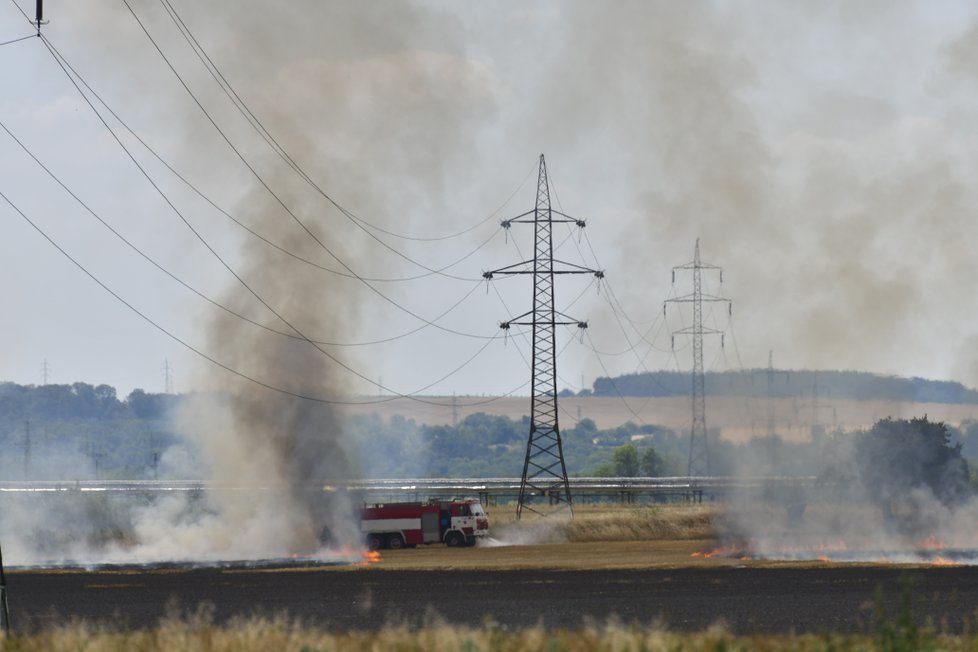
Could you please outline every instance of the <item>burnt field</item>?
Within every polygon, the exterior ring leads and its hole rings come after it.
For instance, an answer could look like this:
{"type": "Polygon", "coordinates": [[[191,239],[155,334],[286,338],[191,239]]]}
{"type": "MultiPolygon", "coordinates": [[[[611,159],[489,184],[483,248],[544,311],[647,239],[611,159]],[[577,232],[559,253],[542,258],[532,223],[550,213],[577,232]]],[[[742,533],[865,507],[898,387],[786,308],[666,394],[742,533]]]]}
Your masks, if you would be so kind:
{"type": "Polygon", "coordinates": [[[817,568],[755,566],[748,563],[740,566],[583,570],[387,570],[380,568],[284,568],[120,569],[109,571],[20,571],[7,574],[12,626],[22,632],[79,618],[129,628],[156,626],[164,616],[196,612],[200,604],[211,605],[217,624],[235,617],[287,615],[308,625],[336,630],[376,630],[387,624],[422,625],[437,615],[449,623],[477,626],[491,620],[508,629],[542,624],[548,628],[577,628],[590,619],[601,622],[613,617],[626,624],[661,624],[673,630],[700,630],[721,621],[734,633],[870,632],[877,622],[878,607],[883,603],[892,619],[898,610],[902,578],[912,579],[912,610],[921,623],[929,619],[937,629],[955,632],[973,629],[978,600],[978,567],[922,567],[835,565],[817,568]]]}

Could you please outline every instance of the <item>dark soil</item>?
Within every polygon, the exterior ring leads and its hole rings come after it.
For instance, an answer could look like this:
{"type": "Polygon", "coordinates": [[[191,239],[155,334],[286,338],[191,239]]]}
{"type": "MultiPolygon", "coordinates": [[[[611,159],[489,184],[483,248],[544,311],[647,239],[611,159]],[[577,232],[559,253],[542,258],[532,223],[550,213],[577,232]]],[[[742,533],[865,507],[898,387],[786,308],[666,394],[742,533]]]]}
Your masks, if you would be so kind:
{"type": "Polygon", "coordinates": [[[960,631],[969,624],[973,632],[978,599],[978,567],[929,568],[869,567],[844,566],[813,569],[779,568],[743,568],[565,571],[431,571],[288,569],[187,569],[55,572],[21,571],[8,573],[8,595],[13,628],[23,631],[79,618],[132,628],[153,626],[169,612],[194,613],[201,603],[211,605],[217,623],[235,616],[286,614],[307,624],[335,629],[376,629],[389,622],[422,625],[435,614],[449,622],[477,626],[491,619],[508,629],[541,624],[549,628],[576,628],[590,619],[602,622],[613,615],[625,623],[660,623],[674,630],[701,630],[720,620],[736,633],[869,632],[875,627],[881,600],[892,619],[898,610],[901,576],[912,579],[912,610],[922,624],[928,617],[939,630],[960,631]]]}

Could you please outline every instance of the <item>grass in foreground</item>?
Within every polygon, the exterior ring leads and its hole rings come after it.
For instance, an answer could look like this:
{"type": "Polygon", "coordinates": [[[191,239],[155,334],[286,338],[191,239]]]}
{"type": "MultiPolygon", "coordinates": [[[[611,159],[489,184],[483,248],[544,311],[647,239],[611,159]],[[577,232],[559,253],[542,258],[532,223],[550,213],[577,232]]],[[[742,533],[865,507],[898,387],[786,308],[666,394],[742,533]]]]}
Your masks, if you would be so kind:
{"type": "Polygon", "coordinates": [[[900,607],[893,618],[887,614],[881,588],[876,598],[876,632],[862,635],[771,635],[733,636],[718,626],[703,632],[676,633],[657,626],[624,625],[613,618],[603,625],[588,621],[577,629],[548,630],[540,626],[510,630],[488,620],[480,626],[452,626],[432,614],[425,626],[417,629],[390,623],[377,632],[336,632],[304,626],[283,617],[236,619],[225,625],[214,625],[212,608],[205,605],[189,618],[182,618],[175,609],[156,628],[140,630],[113,629],[80,622],[54,627],[34,634],[0,637],[0,652],[83,652],[124,651],[151,652],[177,650],[192,652],[256,651],[335,652],[372,650],[495,652],[544,651],[548,652],[609,651],[703,651],[762,650],[766,652],[857,651],[917,652],[923,650],[978,650],[978,634],[938,635],[931,626],[920,627],[911,607],[912,581],[902,580],[900,607]]]}
{"type": "Polygon", "coordinates": [[[767,651],[924,650],[973,650],[978,644],[978,635],[946,636],[882,626],[877,634],[848,636],[834,635],[734,636],[718,628],[696,633],[677,633],[654,627],[626,626],[613,622],[570,630],[548,630],[538,627],[509,631],[489,623],[479,627],[456,627],[437,623],[415,630],[391,624],[378,632],[331,632],[290,623],[284,619],[255,619],[234,621],[225,626],[216,626],[206,616],[188,620],[168,619],[155,629],[125,631],[79,623],[54,628],[31,635],[14,635],[0,639],[0,650],[23,652],[95,652],[116,651],[159,652],[177,650],[193,652],[264,652],[269,650],[304,652],[337,652],[371,650],[480,652],[485,651],[524,651],[571,652],[595,650],[620,651],[660,650],[681,651],[762,650],[767,651]]]}

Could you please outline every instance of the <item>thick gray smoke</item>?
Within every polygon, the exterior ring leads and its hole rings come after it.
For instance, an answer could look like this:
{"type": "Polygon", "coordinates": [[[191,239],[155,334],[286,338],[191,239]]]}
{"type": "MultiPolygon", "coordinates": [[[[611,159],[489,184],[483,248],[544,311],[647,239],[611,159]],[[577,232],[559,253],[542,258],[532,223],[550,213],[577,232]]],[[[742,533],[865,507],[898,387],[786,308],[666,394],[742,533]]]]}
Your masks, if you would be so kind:
{"type": "Polygon", "coordinates": [[[794,446],[788,454],[807,454],[810,474],[791,476],[783,474],[791,459],[772,465],[760,445],[741,459],[740,476],[756,479],[731,495],[721,520],[720,537],[732,553],[779,559],[822,557],[834,561],[930,561],[943,554],[960,563],[978,564],[978,532],[974,518],[978,510],[978,500],[970,486],[968,466],[956,446],[950,444],[944,425],[923,419],[880,421],[868,430],[821,435],[810,445],[794,446]]]}
{"type": "MultiPolygon", "coordinates": [[[[435,194],[445,170],[444,147],[455,140],[462,127],[455,102],[470,102],[479,74],[444,55],[414,51],[405,26],[422,20],[411,10],[401,9],[397,33],[388,33],[392,16],[354,4],[308,5],[303,21],[319,15],[324,31],[313,43],[297,42],[271,24],[237,25],[214,50],[215,59],[229,61],[227,54],[243,44],[265,49],[267,69],[248,79],[243,94],[253,99],[266,127],[315,178],[338,192],[338,198],[363,214],[397,216],[405,193],[435,194]],[[411,171],[412,182],[390,183],[411,171]],[[377,133],[380,123],[392,130],[390,134],[377,133]],[[458,93],[452,103],[444,93],[458,93]]],[[[275,335],[224,313],[210,319],[208,348],[220,362],[283,391],[327,401],[348,400],[369,385],[345,366],[372,373],[348,348],[307,342],[299,334],[322,343],[365,340],[362,297],[374,297],[370,288],[349,273],[378,276],[398,266],[369,246],[371,238],[293,174],[268,151],[257,167],[293,216],[253,178],[238,210],[253,228],[287,251],[341,273],[333,274],[303,263],[248,235],[235,258],[237,272],[273,309],[264,309],[252,293],[233,281],[226,298],[238,311],[293,337],[275,335]]],[[[322,527],[327,526],[333,547],[359,547],[361,540],[355,516],[355,497],[323,488],[364,473],[354,442],[345,437],[342,412],[333,404],[284,395],[213,369],[208,385],[223,390],[224,400],[197,405],[182,420],[207,460],[212,481],[218,485],[263,488],[254,495],[215,491],[208,501],[216,514],[182,531],[188,537],[205,536],[204,555],[227,545],[225,554],[273,555],[314,552],[322,527]]],[[[402,231],[406,226],[395,221],[385,225],[402,231]]],[[[237,72],[231,59],[229,77],[237,72]]]]}
{"type": "MultiPolygon", "coordinates": [[[[238,313],[287,335],[276,334],[208,306],[191,309],[199,326],[190,338],[213,358],[278,392],[212,366],[185,374],[187,384],[208,390],[186,404],[177,421],[189,441],[164,454],[164,463],[187,463],[176,475],[202,477],[215,487],[205,495],[103,506],[116,517],[107,540],[92,535],[97,525],[79,513],[77,532],[38,551],[29,536],[18,550],[21,562],[51,559],[159,561],[176,559],[219,560],[336,553],[336,549],[361,547],[353,497],[332,489],[337,482],[370,474],[345,434],[342,412],[331,403],[378,391],[370,384],[382,374],[348,348],[335,345],[390,335],[389,312],[376,317],[377,306],[391,307],[352,273],[378,278],[416,274],[420,270],[385,248],[290,171],[234,110],[190,53],[159,4],[134,2],[132,6],[218,123],[262,178],[257,180],[236,157],[167,70],[126,13],[112,5],[78,18],[81,24],[98,23],[101,12],[119,27],[106,40],[92,43],[84,61],[113,58],[121,65],[109,99],[146,90],[145,77],[154,76],[159,105],[145,104],[147,116],[130,121],[172,161],[210,195],[276,246],[338,273],[310,266],[243,232],[169,179],[162,185],[204,237],[253,291],[244,288],[167,209],[150,213],[187,252],[173,267],[238,313]],[[329,551],[319,550],[323,526],[330,531],[329,551]],[[128,68],[112,52],[133,51],[128,68]],[[326,343],[313,346],[304,337],[326,343]]],[[[198,16],[199,6],[176,6],[264,125],[306,171],[340,201],[378,225],[403,233],[419,227],[410,223],[424,216],[428,233],[453,226],[432,224],[427,209],[436,204],[443,216],[445,178],[468,154],[473,126],[492,114],[496,89],[487,66],[458,57],[450,17],[411,6],[375,7],[356,2],[301,3],[276,8],[228,3],[225,20],[213,21],[214,6],[198,16]],[[296,19],[313,28],[296,30],[296,19]]],[[[380,290],[395,301],[415,307],[417,293],[381,283],[380,290]]]]}

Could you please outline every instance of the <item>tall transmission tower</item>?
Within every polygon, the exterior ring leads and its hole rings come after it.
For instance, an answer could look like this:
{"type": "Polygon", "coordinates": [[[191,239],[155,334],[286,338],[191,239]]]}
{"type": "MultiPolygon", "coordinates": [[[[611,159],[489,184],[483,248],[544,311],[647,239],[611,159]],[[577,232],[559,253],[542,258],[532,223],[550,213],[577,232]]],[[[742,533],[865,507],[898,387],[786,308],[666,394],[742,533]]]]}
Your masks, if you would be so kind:
{"type": "Polygon", "coordinates": [[[517,508],[517,519],[521,518],[524,508],[542,516],[564,509],[573,510],[558,421],[556,358],[556,326],[573,325],[586,329],[587,322],[573,319],[555,309],[555,276],[559,274],[592,274],[599,279],[603,278],[603,272],[578,265],[554,260],[552,234],[553,224],[568,223],[584,228],[586,223],[551,208],[549,185],[545,159],[541,153],[535,208],[501,223],[506,230],[516,223],[534,224],[534,259],[483,273],[488,282],[497,274],[507,275],[526,274],[533,276],[533,309],[500,324],[501,329],[508,330],[512,324],[532,327],[531,412],[529,432],[517,508]]]}
{"type": "Polygon", "coordinates": [[[723,332],[703,326],[703,302],[726,302],[728,306],[728,313],[732,313],[732,304],[729,299],[702,293],[702,270],[719,271],[719,280],[722,285],[722,268],[701,261],[700,255],[699,238],[695,245],[694,258],[692,262],[672,268],[672,281],[675,285],[676,270],[692,270],[693,289],[692,293],[666,300],[663,307],[664,312],[668,303],[691,303],[693,308],[693,322],[691,326],[672,333],[673,349],[676,335],[691,335],[693,340],[692,403],[692,424],[690,435],[688,470],[688,477],[700,477],[710,475],[710,461],[705,412],[705,378],[703,358],[703,336],[707,334],[720,334],[723,346],[723,332]]]}
{"type": "Polygon", "coordinates": [[[168,358],[165,358],[163,366],[164,384],[164,394],[174,394],[174,389],[172,373],[172,367],[168,358]]]}

